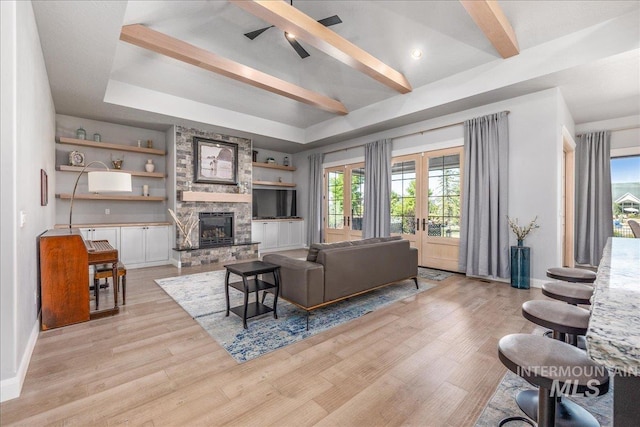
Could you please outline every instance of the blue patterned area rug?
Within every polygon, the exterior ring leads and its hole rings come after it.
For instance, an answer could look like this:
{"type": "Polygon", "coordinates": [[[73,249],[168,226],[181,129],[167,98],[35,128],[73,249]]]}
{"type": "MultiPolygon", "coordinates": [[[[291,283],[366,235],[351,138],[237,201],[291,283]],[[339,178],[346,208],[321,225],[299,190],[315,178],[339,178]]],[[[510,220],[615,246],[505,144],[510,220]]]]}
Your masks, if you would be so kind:
{"type": "MultiPolygon", "coordinates": [[[[312,311],[309,316],[309,331],[306,330],[306,312],[279,298],[277,309],[278,319],[273,319],[273,312],[248,320],[248,330],[243,330],[241,318],[232,313],[225,317],[226,306],[224,290],[224,280],[226,271],[222,270],[156,280],[157,284],[203,327],[237,361],[241,363],[314,335],[383,307],[435,287],[419,279],[420,289],[416,289],[413,279],[389,286],[312,311]]],[[[230,298],[232,307],[243,304],[243,294],[230,287],[230,298]]],[[[264,304],[272,306],[273,300],[269,293],[264,304]]],[[[252,294],[250,301],[256,296],[252,294]]]]}
{"type": "Polygon", "coordinates": [[[423,267],[418,267],[418,276],[425,279],[435,281],[441,281],[453,275],[453,273],[447,271],[434,269],[423,267]]]}

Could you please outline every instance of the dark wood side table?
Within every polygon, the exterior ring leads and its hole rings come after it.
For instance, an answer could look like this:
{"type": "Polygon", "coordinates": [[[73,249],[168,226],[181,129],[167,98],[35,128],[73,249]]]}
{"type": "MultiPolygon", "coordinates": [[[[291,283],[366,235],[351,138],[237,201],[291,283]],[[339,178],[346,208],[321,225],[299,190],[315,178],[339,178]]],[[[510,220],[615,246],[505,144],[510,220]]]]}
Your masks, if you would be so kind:
{"type": "Polygon", "coordinates": [[[229,316],[230,311],[243,318],[243,328],[248,330],[247,319],[254,317],[273,311],[275,320],[277,317],[277,302],[279,293],[280,273],[280,266],[273,264],[260,261],[253,261],[242,263],[225,265],[226,270],[225,285],[226,307],[226,316],[229,316]],[[244,293],[244,306],[230,307],[229,292],[230,286],[244,293]],[[273,309],[258,301],[258,291],[271,290],[274,294],[274,298],[273,309]],[[259,274],[268,274],[273,273],[274,280],[273,284],[257,278],[259,274]],[[229,283],[230,273],[232,273],[242,277],[242,281],[229,283]],[[255,302],[249,304],[249,294],[255,291],[256,297],[255,302]],[[249,279],[252,275],[254,279],[249,279]]]}

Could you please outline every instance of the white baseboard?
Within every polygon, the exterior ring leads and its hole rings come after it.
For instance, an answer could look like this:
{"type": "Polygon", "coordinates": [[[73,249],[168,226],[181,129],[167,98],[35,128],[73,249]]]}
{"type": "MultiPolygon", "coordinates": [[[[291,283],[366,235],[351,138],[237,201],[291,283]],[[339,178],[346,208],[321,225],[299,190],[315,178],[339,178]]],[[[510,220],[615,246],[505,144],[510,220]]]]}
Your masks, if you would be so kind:
{"type": "MultiPolygon", "coordinates": [[[[469,275],[468,277],[477,279],[482,280],[489,280],[497,282],[508,283],[510,283],[510,278],[507,278],[485,277],[469,275]]],[[[530,281],[530,287],[539,288],[541,288],[543,284],[548,282],[550,280],[548,279],[537,279],[531,278],[530,281]]]]}
{"type": "Polygon", "coordinates": [[[549,279],[532,279],[534,278],[530,279],[530,286],[533,287],[537,288],[541,288],[543,284],[549,282],[549,279]]]}
{"type": "Polygon", "coordinates": [[[38,338],[40,329],[40,320],[37,318],[31,333],[24,353],[17,372],[15,376],[1,381],[0,384],[0,402],[2,402],[16,398],[20,396],[21,391],[28,368],[32,354],[38,338]]]}

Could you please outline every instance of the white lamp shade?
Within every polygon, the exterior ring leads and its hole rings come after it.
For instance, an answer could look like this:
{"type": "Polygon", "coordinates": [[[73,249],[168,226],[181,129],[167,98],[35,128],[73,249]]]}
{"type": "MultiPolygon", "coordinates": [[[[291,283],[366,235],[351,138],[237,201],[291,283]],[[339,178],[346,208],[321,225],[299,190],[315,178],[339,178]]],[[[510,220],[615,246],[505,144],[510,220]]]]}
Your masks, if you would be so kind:
{"type": "Polygon", "coordinates": [[[94,171],[88,172],[88,192],[131,192],[132,188],[131,173],[117,172],[110,170],[108,171],[94,171]]]}

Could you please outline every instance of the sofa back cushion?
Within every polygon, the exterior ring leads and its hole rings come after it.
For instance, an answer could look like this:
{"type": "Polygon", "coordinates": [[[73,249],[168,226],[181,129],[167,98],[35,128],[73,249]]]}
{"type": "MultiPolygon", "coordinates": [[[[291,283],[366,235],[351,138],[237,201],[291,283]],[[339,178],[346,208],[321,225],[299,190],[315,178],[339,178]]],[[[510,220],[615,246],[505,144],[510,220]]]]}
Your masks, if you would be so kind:
{"type": "Polygon", "coordinates": [[[330,301],[377,287],[382,285],[411,277],[415,275],[410,273],[410,259],[413,254],[408,240],[395,240],[368,245],[326,249],[319,252],[317,263],[322,264],[324,268],[325,291],[324,296],[325,301],[330,301]]]}
{"type": "Polygon", "coordinates": [[[348,241],[341,241],[343,242],[325,243],[314,243],[310,245],[306,261],[316,262],[319,251],[324,249],[333,248],[347,247],[352,245],[352,242],[348,241]]]}
{"type": "Polygon", "coordinates": [[[325,249],[345,247],[352,246],[357,246],[390,241],[401,240],[401,236],[389,236],[391,237],[372,238],[359,240],[349,241],[345,241],[330,243],[314,243],[310,245],[308,253],[306,260],[312,262],[317,262],[318,251],[325,249]]]}
{"type": "Polygon", "coordinates": [[[351,244],[354,246],[365,245],[374,243],[378,243],[392,241],[401,240],[402,238],[401,236],[397,235],[396,236],[382,237],[371,238],[351,241],[351,244]]]}

